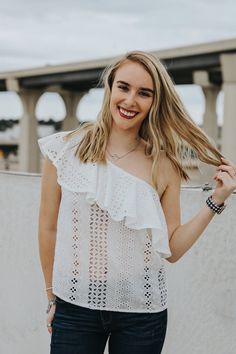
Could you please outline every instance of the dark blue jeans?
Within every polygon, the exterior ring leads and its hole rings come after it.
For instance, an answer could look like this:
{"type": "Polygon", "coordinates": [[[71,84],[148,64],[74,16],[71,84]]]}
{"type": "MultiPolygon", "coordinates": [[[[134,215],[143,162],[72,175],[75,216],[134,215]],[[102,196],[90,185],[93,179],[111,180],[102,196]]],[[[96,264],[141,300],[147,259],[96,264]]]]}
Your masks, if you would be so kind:
{"type": "Polygon", "coordinates": [[[163,311],[155,313],[132,313],[101,310],[95,310],[68,303],[57,297],[56,302],[56,310],[52,325],[51,348],[51,354],[103,354],[108,339],[109,354],[160,354],[164,343],[167,325],[167,309],[163,311]]]}

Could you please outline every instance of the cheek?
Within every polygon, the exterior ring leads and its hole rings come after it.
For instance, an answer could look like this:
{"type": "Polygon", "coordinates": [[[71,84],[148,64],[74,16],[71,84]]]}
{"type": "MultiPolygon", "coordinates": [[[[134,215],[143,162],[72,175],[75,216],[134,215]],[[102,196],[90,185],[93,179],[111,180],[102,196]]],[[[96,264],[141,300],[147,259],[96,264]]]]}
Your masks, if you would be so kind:
{"type": "Polygon", "coordinates": [[[113,92],[111,94],[110,101],[110,105],[111,109],[113,105],[114,106],[116,104],[117,98],[117,94],[116,96],[115,92],[113,92]]]}
{"type": "Polygon", "coordinates": [[[117,96],[115,95],[111,95],[110,100],[110,106],[109,104],[110,111],[113,117],[116,113],[117,109],[117,96]]]}
{"type": "Polygon", "coordinates": [[[115,96],[113,91],[112,90],[110,97],[110,105],[111,107],[114,101],[115,96]]]}
{"type": "Polygon", "coordinates": [[[114,90],[113,94],[111,96],[111,101],[115,104],[121,100],[122,100],[122,93],[118,92],[115,90],[114,90]]]}
{"type": "Polygon", "coordinates": [[[143,109],[147,114],[149,112],[152,106],[152,100],[151,102],[149,101],[148,103],[147,101],[143,107],[143,109]]]}
{"type": "Polygon", "coordinates": [[[114,111],[115,107],[116,107],[116,103],[114,99],[115,98],[111,96],[110,101],[110,108],[111,112],[114,111]]]}

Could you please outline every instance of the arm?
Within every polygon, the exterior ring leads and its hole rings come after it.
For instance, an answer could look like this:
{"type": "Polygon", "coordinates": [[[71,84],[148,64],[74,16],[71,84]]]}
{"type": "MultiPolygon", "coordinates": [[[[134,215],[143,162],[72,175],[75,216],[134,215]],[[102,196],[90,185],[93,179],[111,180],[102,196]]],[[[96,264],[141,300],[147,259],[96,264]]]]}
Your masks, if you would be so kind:
{"type": "MultiPolygon", "coordinates": [[[[189,221],[181,226],[180,219],[180,191],[181,181],[180,177],[170,162],[168,160],[166,167],[168,170],[168,174],[169,178],[168,185],[161,200],[161,202],[166,219],[170,243],[170,247],[172,255],[167,260],[172,263],[177,262],[193,245],[201,235],[214,216],[214,212],[206,205],[189,221]]],[[[213,178],[219,181],[217,183],[218,188],[216,188],[213,194],[213,199],[217,204],[221,204],[233,190],[235,187],[235,182],[232,176],[225,172],[224,175],[218,174],[213,178]]],[[[227,169],[232,171],[232,167],[227,169]]],[[[225,167],[219,166],[223,169],[225,167]]]]}
{"type": "Polygon", "coordinates": [[[179,260],[193,245],[201,235],[205,229],[212,219],[214,215],[208,206],[204,206],[191,220],[184,224],[177,227],[173,234],[172,234],[170,242],[170,246],[172,254],[167,260],[173,263],[179,260]]]}
{"type": "MultiPolygon", "coordinates": [[[[39,213],[38,235],[39,245],[39,249],[41,265],[44,276],[46,289],[47,288],[52,286],[52,274],[54,258],[54,254],[56,238],[57,224],[57,220],[59,208],[61,197],[61,191],[60,187],[57,182],[57,177],[56,168],[48,158],[46,158],[43,163],[43,167],[41,183],[41,197],[39,213]]],[[[54,297],[52,291],[47,291],[48,299],[52,299],[54,297]]]]}

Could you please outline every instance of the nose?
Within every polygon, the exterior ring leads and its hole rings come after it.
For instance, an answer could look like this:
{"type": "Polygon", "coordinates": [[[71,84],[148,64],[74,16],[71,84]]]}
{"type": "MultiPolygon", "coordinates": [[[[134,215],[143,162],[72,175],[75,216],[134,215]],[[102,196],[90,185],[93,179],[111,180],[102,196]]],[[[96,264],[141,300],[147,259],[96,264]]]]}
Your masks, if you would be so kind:
{"type": "Polygon", "coordinates": [[[124,100],[127,106],[126,108],[130,108],[135,106],[136,104],[136,96],[135,92],[130,91],[126,94],[125,99],[126,100],[124,100]]]}

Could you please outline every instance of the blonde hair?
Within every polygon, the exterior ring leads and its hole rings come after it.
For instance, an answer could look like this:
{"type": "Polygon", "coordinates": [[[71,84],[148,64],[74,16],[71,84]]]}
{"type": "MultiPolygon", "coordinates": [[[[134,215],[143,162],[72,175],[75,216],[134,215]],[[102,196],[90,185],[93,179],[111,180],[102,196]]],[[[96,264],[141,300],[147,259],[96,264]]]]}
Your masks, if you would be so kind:
{"type": "Polygon", "coordinates": [[[221,163],[220,157],[223,156],[217,148],[215,143],[190,117],[176,91],[173,83],[165,68],[159,60],[151,54],[140,51],[132,51],[123,56],[104,70],[102,78],[105,90],[102,106],[96,121],[84,124],[67,135],[68,139],[83,132],[83,135],[77,148],[75,154],[82,162],[97,162],[106,163],[105,152],[112,125],[112,118],[109,105],[113,81],[118,68],[127,61],[131,61],[141,64],[151,76],[154,84],[154,94],[152,106],[147,117],[143,121],[139,131],[139,136],[147,142],[146,155],[151,157],[153,161],[152,168],[152,183],[157,191],[157,178],[158,162],[160,155],[160,150],[163,149],[183,179],[187,181],[191,179],[185,170],[186,160],[190,165],[194,157],[206,163],[217,166],[221,163]]]}

